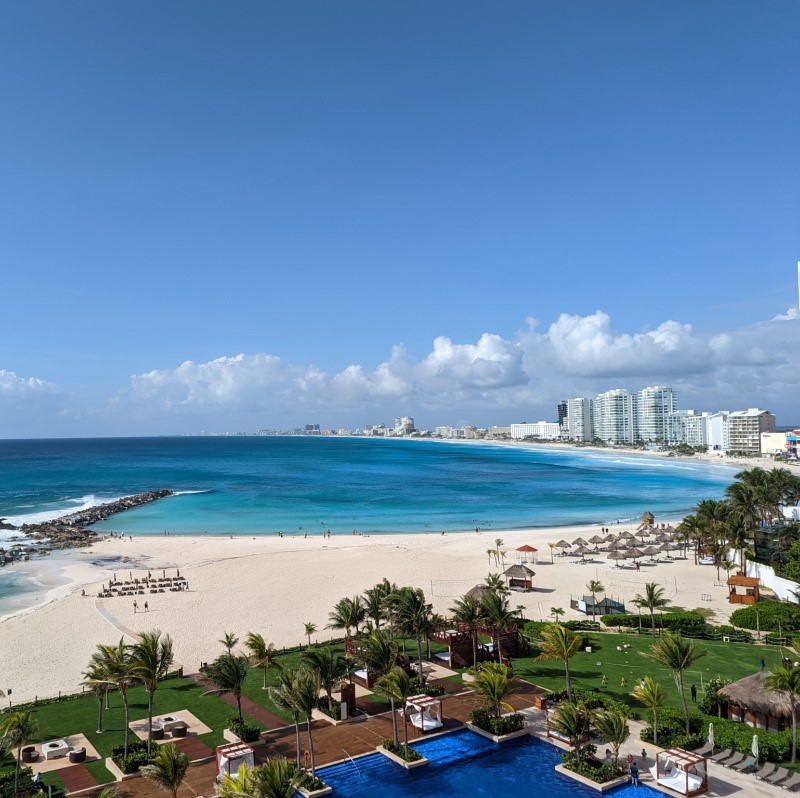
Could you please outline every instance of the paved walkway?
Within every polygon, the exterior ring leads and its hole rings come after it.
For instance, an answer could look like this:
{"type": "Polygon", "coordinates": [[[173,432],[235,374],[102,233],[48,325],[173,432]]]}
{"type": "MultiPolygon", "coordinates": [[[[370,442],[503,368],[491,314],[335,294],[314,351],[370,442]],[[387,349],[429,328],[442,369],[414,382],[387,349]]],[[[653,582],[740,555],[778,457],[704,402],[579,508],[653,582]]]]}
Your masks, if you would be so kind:
{"type": "MultiPolygon", "coordinates": [[[[269,730],[285,727],[288,723],[281,717],[246,697],[242,695],[241,702],[242,712],[269,730]]],[[[215,688],[212,682],[200,673],[187,675],[192,681],[204,690],[211,690],[215,688]]],[[[218,697],[238,711],[236,699],[233,695],[225,693],[218,697]]]]}
{"type": "Polygon", "coordinates": [[[61,779],[67,792],[72,792],[90,788],[98,785],[98,781],[86,767],[84,764],[75,764],[68,767],[62,768],[56,771],[56,775],[61,779]]]}
{"type": "Polygon", "coordinates": [[[139,634],[123,624],[112,613],[108,607],[104,606],[103,600],[98,598],[99,599],[95,599],[95,606],[100,615],[119,631],[135,640],[139,640],[140,636],[139,634]]]}

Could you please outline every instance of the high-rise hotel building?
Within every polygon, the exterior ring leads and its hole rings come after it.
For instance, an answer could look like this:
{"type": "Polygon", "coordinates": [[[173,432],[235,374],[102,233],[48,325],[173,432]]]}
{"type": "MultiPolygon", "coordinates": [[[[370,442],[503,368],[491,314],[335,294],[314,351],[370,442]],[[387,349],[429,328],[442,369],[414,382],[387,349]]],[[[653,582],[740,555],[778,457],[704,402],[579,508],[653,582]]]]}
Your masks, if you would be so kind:
{"type": "Polygon", "coordinates": [[[595,398],[593,406],[593,420],[594,436],[608,443],[617,444],[632,443],[636,438],[635,398],[627,389],[614,389],[600,394],[595,398]]]}
{"type": "Polygon", "coordinates": [[[638,391],[635,398],[636,439],[648,442],[666,442],[670,439],[671,415],[677,412],[677,401],[672,388],[660,386],[653,386],[638,391]]]}

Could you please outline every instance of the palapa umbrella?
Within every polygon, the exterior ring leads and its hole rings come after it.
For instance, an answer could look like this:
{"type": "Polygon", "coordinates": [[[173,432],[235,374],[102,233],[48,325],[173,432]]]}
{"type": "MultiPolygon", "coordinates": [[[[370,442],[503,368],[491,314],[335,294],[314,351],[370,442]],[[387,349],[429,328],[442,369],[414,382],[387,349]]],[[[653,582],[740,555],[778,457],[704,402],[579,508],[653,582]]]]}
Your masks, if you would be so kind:
{"type": "Polygon", "coordinates": [[[574,553],[581,555],[582,560],[584,559],[586,554],[591,554],[593,550],[585,546],[580,546],[574,553]]]}
{"type": "Polygon", "coordinates": [[[755,762],[758,762],[759,756],[759,739],[757,734],[754,734],[751,747],[751,751],[753,755],[755,762]]]}
{"type": "Polygon", "coordinates": [[[596,535],[591,537],[588,542],[595,545],[594,551],[597,552],[599,544],[604,543],[606,540],[602,537],[596,535]]]}
{"type": "Polygon", "coordinates": [[[615,567],[618,567],[618,561],[625,560],[626,558],[625,554],[620,551],[612,551],[607,557],[607,559],[615,560],[615,567]]]}
{"type": "Polygon", "coordinates": [[[604,539],[604,542],[612,542],[616,540],[617,536],[613,533],[609,533],[604,539]]]}
{"type": "Polygon", "coordinates": [[[708,733],[708,742],[711,747],[713,752],[714,742],[714,726],[713,722],[709,722],[708,733]]]}
{"type": "Polygon", "coordinates": [[[631,559],[640,559],[643,555],[642,551],[634,547],[632,547],[623,552],[625,557],[631,559]]]}
{"type": "Polygon", "coordinates": [[[589,544],[581,537],[579,537],[572,541],[572,545],[583,547],[587,546],[589,544]]]}
{"type": "Polygon", "coordinates": [[[632,532],[627,530],[620,533],[620,537],[622,538],[623,537],[629,539],[636,539],[636,535],[632,532]]]}
{"type": "Polygon", "coordinates": [[[667,554],[671,551],[673,547],[670,543],[666,542],[659,546],[659,551],[667,553],[667,554]]]}
{"type": "Polygon", "coordinates": [[[660,548],[655,546],[650,545],[643,549],[642,552],[645,555],[649,556],[652,561],[656,560],[655,559],[655,555],[659,553],[660,548]]]}
{"type": "Polygon", "coordinates": [[[573,545],[563,539],[555,544],[555,546],[562,549],[562,555],[566,555],[566,549],[573,545]]]}
{"type": "Polygon", "coordinates": [[[610,544],[609,548],[613,551],[626,551],[629,547],[629,543],[624,540],[617,540],[610,544]]]}

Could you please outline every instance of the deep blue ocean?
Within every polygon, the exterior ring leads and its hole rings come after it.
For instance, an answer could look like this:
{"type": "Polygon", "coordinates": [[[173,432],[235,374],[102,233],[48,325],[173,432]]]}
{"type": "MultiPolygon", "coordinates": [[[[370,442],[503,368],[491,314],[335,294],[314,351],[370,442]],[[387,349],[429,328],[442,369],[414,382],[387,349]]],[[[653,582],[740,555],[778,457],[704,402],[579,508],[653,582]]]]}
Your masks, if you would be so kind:
{"type": "Polygon", "coordinates": [[[719,498],[737,470],[705,463],[580,450],[410,440],[298,437],[166,437],[158,438],[0,441],[0,515],[15,524],[43,520],[91,505],[156,488],[171,488],[177,495],[108,519],[94,528],[140,534],[260,534],[315,532],[351,533],[354,528],[363,534],[516,528],[632,521],[649,509],[660,519],[688,512],[701,498],[719,498]]]}

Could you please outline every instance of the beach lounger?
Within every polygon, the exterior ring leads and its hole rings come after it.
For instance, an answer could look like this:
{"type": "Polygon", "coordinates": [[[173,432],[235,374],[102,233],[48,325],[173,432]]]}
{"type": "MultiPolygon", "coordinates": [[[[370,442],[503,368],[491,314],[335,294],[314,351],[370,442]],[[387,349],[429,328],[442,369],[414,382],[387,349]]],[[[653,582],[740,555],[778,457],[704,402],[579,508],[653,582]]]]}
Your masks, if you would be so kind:
{"type": "Polygon", "coordinates": [[[779,785],[784,789],[788,790],[792,790],[799,786],[800,786],[800,773],[796,772],[786,781],[779,785]]]}
{"type": "Polygon", "coordinates": [[[694,753],[695,753],[701,756],[705,756],[709,755],[713,753],[713,745],[707,742],[701,748],[695,749],[694,753]]]}
{"type": "Polygon", "coordinates": [[[733,769],[739,772],[744,772],[751,769],[755,768],[756,764],[752,758],[747,758],[742,762],[733,766],[733,769]]]}
{"type": "Polygon", "coordinates": [[[778,784],[788,778],[790,774],[788,770],[782,767],[778,767],[774,773],[764,779],[765,782],[772,784],[778,784]]]}
{"type": "Polygon", "coordinates": [[[708,758],[715,762],[720,763],[727,758],[731,757],[734,752],[729,748],[727,748],[717,754],[711,756],[708,758]]]}
{"type": "Polygon", "coordinates": [[[757,779],[763,779],[767,776],[773,774],[777,766],[767,761],[764,765],[755,775],[757,779]]]}
{"type": "Polygon", "coordinates": [[[725,767],[731,768],[741,763],[745,758],[745,754],[741,752],[735,752],[732,757],[728,759],[721,762],[725,767]]]}

